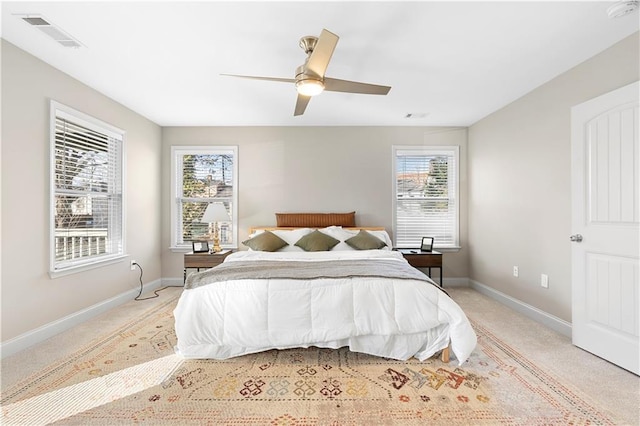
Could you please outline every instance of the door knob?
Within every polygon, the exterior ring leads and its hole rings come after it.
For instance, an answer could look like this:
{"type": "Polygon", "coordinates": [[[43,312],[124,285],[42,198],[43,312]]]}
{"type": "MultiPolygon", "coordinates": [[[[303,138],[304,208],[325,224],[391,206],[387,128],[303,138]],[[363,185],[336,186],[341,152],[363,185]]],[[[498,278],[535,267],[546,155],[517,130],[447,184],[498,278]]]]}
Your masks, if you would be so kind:
{"type": "Polygon", "coordinates": [[[584,237],[580,234],[575,234],[570,236],[570,240],[573,242],[578,242],[578,243],[582,242],[583,238],[584,237]]]}

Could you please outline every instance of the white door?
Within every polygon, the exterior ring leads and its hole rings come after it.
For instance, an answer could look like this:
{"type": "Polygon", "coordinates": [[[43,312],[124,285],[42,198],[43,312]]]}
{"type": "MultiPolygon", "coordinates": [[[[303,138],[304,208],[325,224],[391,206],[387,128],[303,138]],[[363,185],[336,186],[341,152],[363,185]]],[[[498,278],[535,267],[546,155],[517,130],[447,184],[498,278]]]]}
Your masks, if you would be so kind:
{"type": "Polygon", "coordinates": [[[639,171],[639,112],[638,101],[640,85],[636,82],[573,107],[572,112],[572,329],[573,344],[636,374],[640,374],[639,329],[640,294],[639,281],[639,206],[640,198],[639,171]]]}

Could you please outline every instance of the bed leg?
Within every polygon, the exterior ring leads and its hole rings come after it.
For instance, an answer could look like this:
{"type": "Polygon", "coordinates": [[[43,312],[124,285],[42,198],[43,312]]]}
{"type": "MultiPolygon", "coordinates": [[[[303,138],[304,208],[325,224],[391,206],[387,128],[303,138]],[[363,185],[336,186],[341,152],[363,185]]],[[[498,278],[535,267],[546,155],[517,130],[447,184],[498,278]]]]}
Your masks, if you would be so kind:
{"type": "Polygon", "coordinates": [[[447,363],[449,363],[450,359],[450,349],[448,345],[447,347],[442,350],[441,354],[441,358],[442,362],[447,363]]]}

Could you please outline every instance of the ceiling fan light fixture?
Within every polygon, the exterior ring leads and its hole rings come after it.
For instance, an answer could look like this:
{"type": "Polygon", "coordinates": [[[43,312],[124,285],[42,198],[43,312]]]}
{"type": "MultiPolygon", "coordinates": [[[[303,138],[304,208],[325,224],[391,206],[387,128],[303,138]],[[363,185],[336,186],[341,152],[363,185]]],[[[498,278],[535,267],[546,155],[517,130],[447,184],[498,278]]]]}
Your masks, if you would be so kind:
{"type": "Polygon", "coordinates": [[[313,79],[303,79],[297,81],[295,85],[296,85],[296,89],[299,94],[306,96],[314,96],[319,94],[323,92],[325,88],[324,84],[321,80],[313,79]]]}

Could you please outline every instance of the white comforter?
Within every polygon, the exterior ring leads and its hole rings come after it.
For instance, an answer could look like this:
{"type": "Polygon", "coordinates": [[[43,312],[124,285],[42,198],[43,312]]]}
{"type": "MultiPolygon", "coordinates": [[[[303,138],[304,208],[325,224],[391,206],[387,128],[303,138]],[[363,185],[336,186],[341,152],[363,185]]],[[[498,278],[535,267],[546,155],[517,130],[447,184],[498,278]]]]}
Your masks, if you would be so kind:
{"type": "MultiPolygon", "coordinates": [[[[211,284],[184,291],[174,311],[178,353],[187,358],[205,358],[222,359],[276,348],[307,347],[312,346],[334,348],[347,346],[353,351],[402,360],[415,357],[421,360],[427,359],[451,343],[451,350],[460,365],[465,361],[476,346],[476,336],[466,316],[457,304],[434,285],[417,280],[393,280],[382,278],[341,278],[304,281],[292,279],[238,280],[211,284]]],[[[400,253],[386,250],[367,250],[363,251],[315,252],[279,252],[271,253],[248,251],[230,254],[224,262],[253,259],[272,260],[297,260],[327,262],[338,259],[394,259],[400,262],[406,262],[400,253]]]]}

